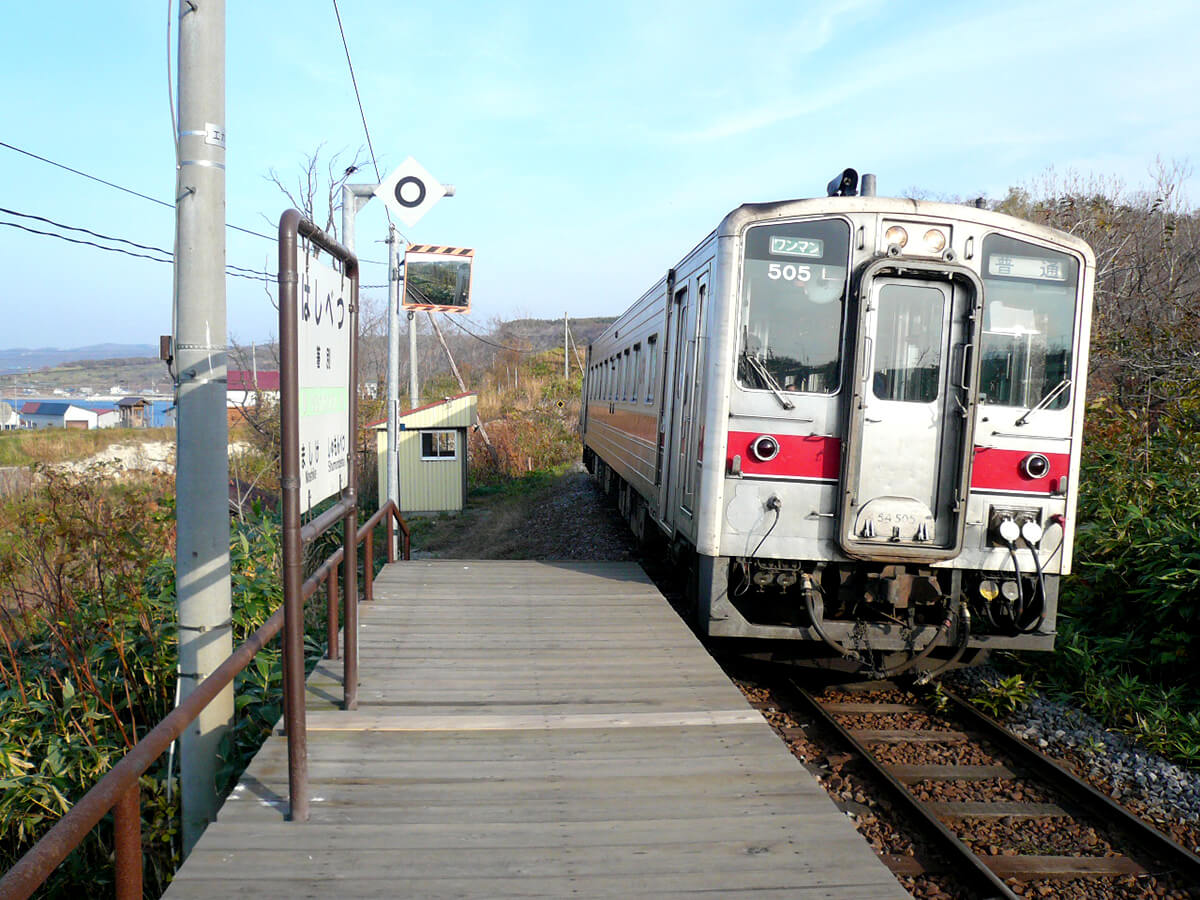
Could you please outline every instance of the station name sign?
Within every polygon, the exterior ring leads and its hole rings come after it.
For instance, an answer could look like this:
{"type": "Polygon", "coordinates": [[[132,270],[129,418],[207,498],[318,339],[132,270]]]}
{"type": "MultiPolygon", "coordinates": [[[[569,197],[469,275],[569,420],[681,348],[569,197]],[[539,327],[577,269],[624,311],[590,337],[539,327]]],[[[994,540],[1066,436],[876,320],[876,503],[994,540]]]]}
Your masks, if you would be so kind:
{"type": "Polygon", "coordinates": [[[343,273],[316,256],[308,242],[301,240],[298,255],[298,280],[296,320],[298,327],[298,428],[300,467],[300,513],[304,513],[328,497],[339,494],[347,486],[351,446],[350,421],[350,386],[351,282],[343,273]]]}

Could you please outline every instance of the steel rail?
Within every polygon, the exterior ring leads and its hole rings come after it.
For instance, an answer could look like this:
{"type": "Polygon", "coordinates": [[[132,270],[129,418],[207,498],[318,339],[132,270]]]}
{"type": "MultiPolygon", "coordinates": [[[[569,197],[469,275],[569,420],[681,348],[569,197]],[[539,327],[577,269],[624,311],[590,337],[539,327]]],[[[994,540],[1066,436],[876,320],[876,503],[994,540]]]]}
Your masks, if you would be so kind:
{"type": "MultiPolygon", "coordinates": [[[[109,811],[114,812],[115,840],[116,897],[120,900],[140,900],[143,892],[139,779],[198,715],[253,659],[283,628],[286,608],[282,605],[176,708],[130,749],[59,821],[0,878],[0,900],[25,900],[34,893],[73,850],[77,848],[109,811]]],[[[302,585],[303,599],[308,600],[325,583],[334,631],[326,658],[337,658],[337,576],[345,548],[339,547],[302,585]]],[[[356,544],[368,539],[385,515],[388,534],[387,560],[395,562],[393,527],[400,527],[404,560],[410,559],[411,532],[393,502],[389,500],[356,531],[356,544]]]]}
{"type": "Polygon", "coordinates": [[[988,890],[996,893],[978,895],[982,897],[1000,897],[1006,900],[1020,900],[1018,896],[987,865],[920,801],[855,737],[821,706],[820,702],[802,687],[791,681],[789,690],[820,722],[834,732],[840,740],[849,745],[879,780],[890,788],[893,798],[909,813],[926,825],[938,836],[940,848],[953,859],[960,861],[964,866],[954,873],[963,879],[971,881],[975,890],[988,890]]]}
{"type": "Polygon", "coordinates": [[[1200,884],[1200,858],[1092,786],[1010,731],[1000,723],[952,692],[946,691],[947,696],[958,714],[969,720],[972,727],[983,733],[1019,763],[1050,783],[1100,820],[1115,823],[1127,830],[1149,855],[1157,857],[1176,868],[1189,884],[1200,884]]]}

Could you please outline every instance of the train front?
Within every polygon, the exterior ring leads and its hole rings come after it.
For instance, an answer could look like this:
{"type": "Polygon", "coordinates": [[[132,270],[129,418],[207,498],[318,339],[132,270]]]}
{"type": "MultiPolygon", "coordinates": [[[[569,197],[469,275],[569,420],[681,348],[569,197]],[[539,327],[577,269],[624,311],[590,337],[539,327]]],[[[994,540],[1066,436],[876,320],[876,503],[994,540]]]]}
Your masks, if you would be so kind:
{"type": "Polygon", "coordinates": [[[741,207],[717,231],[729,264],[723,290],[728,301],[713,336],[728,367],[727,391],[711,393],[706,412],[727,424],[723,472],[710,472],[709,497],[718,498],[708,524],[719,551],[702,569],[701,612],[712,635],[801,639],[843,665],[887,676],[911,669],[930,671],[969,660],[988,648],[1053,649],[1059,578],[1069,572],[1077,491],[1094,256],[1081,240],[1006,216],[968,207],[871,197],[836,198],[741,207]]]}

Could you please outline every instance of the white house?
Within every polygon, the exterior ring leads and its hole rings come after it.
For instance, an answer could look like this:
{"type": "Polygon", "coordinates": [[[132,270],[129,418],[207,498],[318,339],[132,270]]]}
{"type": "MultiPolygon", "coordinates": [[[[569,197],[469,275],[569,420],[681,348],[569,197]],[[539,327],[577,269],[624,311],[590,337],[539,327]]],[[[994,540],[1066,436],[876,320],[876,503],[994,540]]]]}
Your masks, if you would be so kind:
{"type": "Polygon", "coordinates": [[[21,420],[20,415],[14,407],[5,401],[0,401],[0,431],[5,430],[14,430],[21,427],[21,420]]]}

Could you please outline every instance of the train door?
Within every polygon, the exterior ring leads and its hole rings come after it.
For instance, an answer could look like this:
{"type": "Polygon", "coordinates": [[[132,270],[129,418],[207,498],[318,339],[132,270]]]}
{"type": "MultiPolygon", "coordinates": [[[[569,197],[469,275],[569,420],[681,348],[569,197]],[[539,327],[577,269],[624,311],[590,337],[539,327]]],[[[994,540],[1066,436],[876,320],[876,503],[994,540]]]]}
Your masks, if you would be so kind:
{"type": "Polygon", "coordinates": [[[888,560],[931,560],[953,557],[961,550],[974,421],[971,385],[978,365],[978,313],[982,292],[977,277],[961,268],[933,263],[901,273],[896,267],[876,263],[862,277],[858,310],[855,372],[844,452],[843,489],[839,530],[842,547],[855,557],[888,560]]]}
{"type": "Polygon", "coordinates": [[[673,530],[677,519],[673,507],[677,483],[680,477],[680,454],[679,450],[685,405],[681,400],[690,330],[688,290],[686,284],[675,291],[668,315],[673,321],[673,334],[669,334],[666,350],[668,360],[664,406],[665,434],[659,439],[664,440],[663,467],[661,486],[659,518],[673,530]]]}
{"type": "Polygon", "coordinates": [[[590,403],[594,389],[594,375],[592,371],[592,346],[589,342],[586,351],[584,377],[582,382],[580,420],[580,433],[586,436],[589,422],[590,403]]]}
{"type": "Polygon", "coordinates": [[[679,505],[683,512],[691,517],[694,507],[696,485],[701,462],[697,406],[700,401],[701,368],[702,356],[701,331],[708,285],[708,270],[698,276],[695,283],[696,289],[694,324],[689,327],[683,377],[684,387],[681,394],[682,414],[681,439],[678,446],[680,479],[681,487],[679,505]]]}

